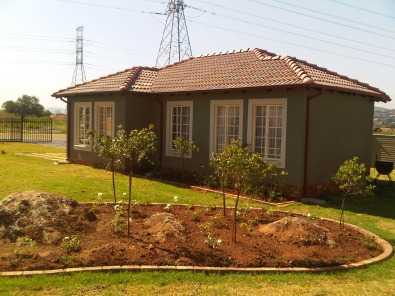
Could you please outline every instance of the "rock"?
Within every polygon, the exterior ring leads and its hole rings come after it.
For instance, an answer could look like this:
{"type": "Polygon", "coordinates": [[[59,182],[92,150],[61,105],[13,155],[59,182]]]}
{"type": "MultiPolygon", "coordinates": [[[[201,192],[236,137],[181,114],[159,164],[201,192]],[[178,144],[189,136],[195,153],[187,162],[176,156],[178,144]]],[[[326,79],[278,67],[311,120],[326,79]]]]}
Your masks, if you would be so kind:
{"type": "Polygon", "coordinates": [[[54,229],[50,228],[49,228],[42,230],[42,242],[45,244],[57,244],[63,239],[63,235],[58,231],[54,229]]]}
{"type": "Polygon", "coordinates": [[[145,218],[144,224],[147,229],[148,234],[150,234],[156,241],[161,242],[165,242],[170,239],[172,239],[184,241],[185,239],[184,233],[185,229],[183,225],[177,220],[173,214],[167,213],[157,213],[146,219],[145,218]]]}
{"type": "Polygon", "coordinates": [[[97,216],[96,215],[93,211],[89,209],[85,209],[84,214],[85,218],[89,221],[92,222],[97,220],[97,216]]]}
{"type": "Polygon", "coordinates": [[[312,220],[307,218],[301,217],[286,217],[274,222],[269,224],[261,225],[257,228],[259,232],[265,235],[271,236],[282,242],[293,243],[300,243],[304,245],[327,245],[328,237],[329,230],[328,229],[318,225],[312,220]]]}
{"type": "Polygon", "coordinates": [[[316,205],[325,205],[327,204],[326,200],[314,198],[302,198],[301,201],[302,203],[316,205]]]}
{"type": "Polygon", "coordinates": [[[26,236],[40,243],[51,244],[58,243],[60,239],[71,232],[76,231],[77,227],[82,227],[76,223],[81,223],[80,218],[82,218],[85,226],[89,221],[84,216],[81,209],[76,201],[53,194],[32,191],[16,193],[10,195],[0,202],[0,239],[6,239],[14,241],[19,237],[26,236]]]}

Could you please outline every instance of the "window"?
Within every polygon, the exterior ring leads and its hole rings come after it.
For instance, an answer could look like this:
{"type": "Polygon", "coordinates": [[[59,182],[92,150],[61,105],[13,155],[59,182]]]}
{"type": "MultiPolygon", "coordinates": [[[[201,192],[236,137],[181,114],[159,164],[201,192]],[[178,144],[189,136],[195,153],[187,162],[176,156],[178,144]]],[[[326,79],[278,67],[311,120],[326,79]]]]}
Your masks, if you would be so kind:
{"type": "Polygon", "coordinates": [[[166,145],[167,149],[167,156],[178,156],[174,149],[174,145],[173,143],[176,138],[180,137],[187,140],[192,141],[192,133],[193,111],[193,101],[171,101],[167,103],[167,141],[166,145]]]}
{"type": "Polygon", "coordinates": [[[242,140],[242,131],[243,109],[242,100],[233,100],[225,101],[221,100],[211,101],[211,131],[210,152],[220,152],[229,144],[234,140],[242,140]]]}
{"type": "Polygon", "coordinates": [[[286,99],[254,99],[249,101],[249,112],[248,143],[253,151],[262,154],[265,160],[273,163],[280,167],[285,168],[285,148],[286,124],[287,108],[286,99]]]}
{"type": "Polygon", "coordinates": [[[74,147],[81,149],[90,149],[90,138],[89,133],[92,128],[91,123],[92,125],[92,104],[89,102],[76,102],[74,109],[75,122],[74,139],[74,147]]]}
{"type": "Polygon", "coordinates": [[[95,131],[98,136],[106,136],[113,137],[114,135],[114,103],[112,102],[98,102],[96,103],[95,104],[95,131]]]}

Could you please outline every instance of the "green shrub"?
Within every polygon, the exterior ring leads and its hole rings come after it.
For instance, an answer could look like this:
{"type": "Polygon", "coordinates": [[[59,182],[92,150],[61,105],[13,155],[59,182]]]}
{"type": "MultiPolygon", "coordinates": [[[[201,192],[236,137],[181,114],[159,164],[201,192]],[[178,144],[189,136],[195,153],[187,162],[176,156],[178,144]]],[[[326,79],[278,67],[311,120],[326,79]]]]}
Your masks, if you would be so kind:
{"type": "Polygon", "coordinates": [[[73,236],[68,236],[63,238],[62,242],[62,246],[63,250],[67,253],[78,252],[81,250],[81,241],[79,236],[77,235],[71,235],[73,236]]]}
{"type": "Polygon", "coordinates": [[[361,163],[358,157],[353,157],[352,159],[344,161],[338,169],[335,176],[333,178],[334,183],[337,185],[339,190],[342,194],[341,215],[339,220],[340,224],[344,224],[344,210],[345,200],[352,197],[363,196],[371,195],[374,189],[374,186],[370,184],[371,180],[368,174],[368,170],[365,164],[361,163]]]}

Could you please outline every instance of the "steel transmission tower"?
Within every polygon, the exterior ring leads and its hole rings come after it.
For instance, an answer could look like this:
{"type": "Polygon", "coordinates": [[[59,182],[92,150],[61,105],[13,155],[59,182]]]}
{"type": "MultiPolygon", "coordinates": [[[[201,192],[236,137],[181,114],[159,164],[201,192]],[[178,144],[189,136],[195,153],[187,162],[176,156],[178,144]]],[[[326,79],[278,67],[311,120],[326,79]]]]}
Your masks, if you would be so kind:
{"type": "Polygon", "coordinates": [[[156,66],[164,66],[176,62],[178,62],[187,57],[192,57],[192,52],[188,29],[185,16],[185,5],[183,0],[169,0],[166,13],[167,17],[156,62],[156,66]]]}
{"type": "Polygon", "coordinates": [[[77,83],[81,83],[85,82],[86,78],[85,70],[83,60],[83,51],[84,53],[83,47],[84,43],[83,34],[83,30],[84,30],[83,26],[79,26],[76,30],[76,62],[73,74],[72,81],[72,85],[76,85],[77,83]]]}

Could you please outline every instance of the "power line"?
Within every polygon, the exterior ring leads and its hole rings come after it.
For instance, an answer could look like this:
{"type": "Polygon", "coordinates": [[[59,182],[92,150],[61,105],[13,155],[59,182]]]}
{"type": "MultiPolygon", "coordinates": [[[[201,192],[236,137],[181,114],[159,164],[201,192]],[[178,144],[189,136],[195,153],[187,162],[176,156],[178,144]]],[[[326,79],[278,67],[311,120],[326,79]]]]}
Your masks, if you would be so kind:
{"type": "Polygon", "coordinates": [[[308,39],[315,40],[320,42],[337,46],[344,48],[348,48],[357,51],[367,54],[378,56],[395,60],[395,56],[393,55],[381,54],[374,51],[367,50],[352,46],[342,44],[338,42],[327,40],[317,37],[283,29],[275,27],[271,27],[266,25],[263,25],[259,23],[248,21],[244,19],[237,17],[227,15],[218,13],[215,15],[230,19],[247,24],[256,26],[261,28],[261,30],[269,30],[277,32],[282,32],[294,36],[299,36],[308,39]]]}
{"type": "Polygon", "coordinates": [[[343,1],[333,0],[328,0],[334,2],[341,5],[345,6],[365,12],[376,15],[388,18],[394,20],[395,20],[395,16],[387,14],[373,10],[357,6],[347,3],[341,2],[343,1]]]}
{"type": "Polygon", "coordinates": [[[354,56],[345,55],[341,53],[336,52],[318,48],[307,46],[304,44],[296,43],[279,39],[274,38],[263,35],[243,31],[235,30],[230,28],[218,26],[194,20],[189,20],[191,22],[203,25],[208,27],[215,28],[220,30],[234,33],[239,34],[245,36],[250,36],[262,40],[262,38],[281,44],[285,44],[310,50],[315,51],[322,53],[323,52],[332,55],[345,58],[350,59],[366,62],[368,63],[387,67],[395,70],[395,65],[385,63],[377,62],[377,60],[372,60],[358,57],[354,56]]]}
{"type": "Polygon", "coordinates": [[[395,31],[369,23],[366,23],[352,19],[346,17],[333,14],[320,11],[321,10],[314,9],[300,5],[281,0],[270,0],[287,6],[293,7],[311,12],[325,16],[328,16],[337,19],[339,19],[352,23],[369,27],[370,28],[375,28],[380,31],[385,31],[390,33],[391,34],[395,34],[395,31]]]}
{"type": "MultiPolygon", "coordinates": [[[[311,32],[332,38],[339,39],[337,40],[342,40],[378,49],[393,52],[395,52],[395,48],[388,48],[364,41],[357,40],[350,38],[321,31],[302,26],[298,25],[299,24],[285,22],[280,20],[268,17],[263,16],[233,8],[227,7],[223,5],[210,2],[212,1],[198,0],[201,2],[226,10],[234,12],[238,14],[242,14],[251,17],[283,25],[285,26],[302,30],[302,31],[311,32]]],[[[214,12],[209,12],[214,16],[218,14],[214,12]]]]}
{"type": "Polygon", "coordinates": [[[347,28],[367,33],[377,36],[381,36],[381,37],[393,40],[395,40],[395,37],[390,36],[376,31],[370,30],[356,26],[328,19],[313,15],[300,12],[287,8],[281,7],[260,1],[256,0],[246,0],[248,1],[256,3],[260,5],[266,6],[285,11],[289,13],[300,15],[306,17],[333,24],[340,26],[347,27],[347,28]]]}
{"type": "Polygon", "coordinates": [[[126,7],[115,6],[111,5],[92,3],[79,1],[73,0],[57,0],[55,1],[71,4],[75,4],[84,6],[88,6],[102,8],[117,10],[122,12],[133,13],[151,14],[156,15],[163,15],[163,13],[140,10],[137,10],[126,7]]]}

